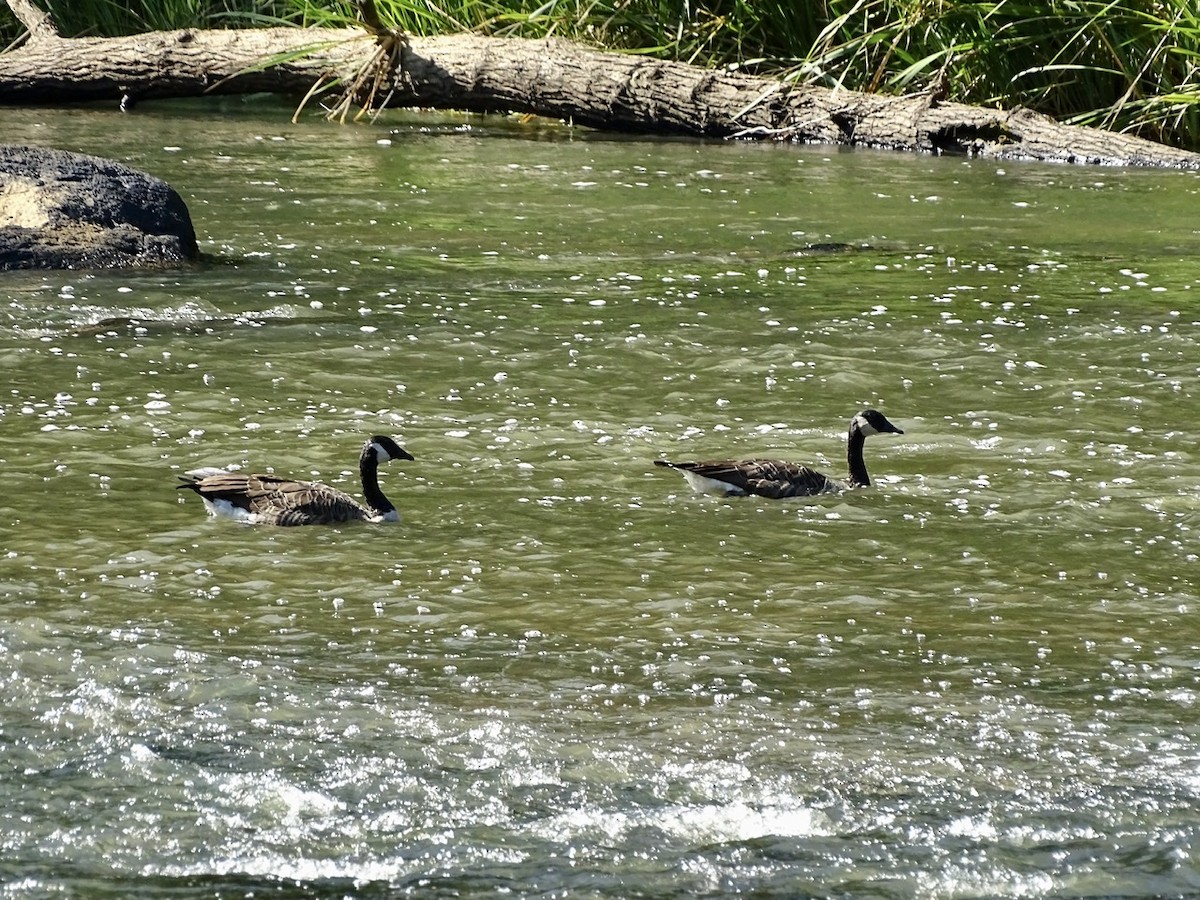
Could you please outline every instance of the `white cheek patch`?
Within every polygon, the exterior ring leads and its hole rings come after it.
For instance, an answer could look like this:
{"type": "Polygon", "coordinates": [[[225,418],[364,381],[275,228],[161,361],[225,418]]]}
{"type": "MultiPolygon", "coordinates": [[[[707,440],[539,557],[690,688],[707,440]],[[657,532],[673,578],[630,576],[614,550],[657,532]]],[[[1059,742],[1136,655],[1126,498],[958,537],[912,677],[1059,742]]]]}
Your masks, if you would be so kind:
{"type": "Polygon", "coordinates": [[[385,449],[380,445],[378,443],[372,442],[371,447],[374,453],[376,461],[379,463],[385,463],[390,461],[391,457],[385,449]]]}
{"type": "Polygon", "coordinates": [[[863,416],[860,414],[855,416],[854,421],[855,427],[865,436],[871,436],[879,433],[877,429],[863,416]]]}

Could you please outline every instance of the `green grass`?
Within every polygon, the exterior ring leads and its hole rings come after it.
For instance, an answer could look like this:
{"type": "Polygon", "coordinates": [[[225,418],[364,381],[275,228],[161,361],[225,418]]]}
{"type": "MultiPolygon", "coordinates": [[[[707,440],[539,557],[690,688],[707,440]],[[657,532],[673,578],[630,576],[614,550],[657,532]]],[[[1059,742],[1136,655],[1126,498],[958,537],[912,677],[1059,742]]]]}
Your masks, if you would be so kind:
{"type": "MultiPolygon", "coordinates": [[[[40,7],[50,13],[61,33],[71,36],[117,36],[155,30],[234,27],[291,14],[296,6],[288,0],[34,0],[40,7]]],[[[2,22],[4,39],[16,37],[16,25],[5,6],[2,22]]]]}
{"type": "Polygon", "coordinates": [[[1125,0],[1121,3],[1086,0],[1054,0],[1050,2],[949,3],[930,0],[903,3],[881,0],[853,4],[854,15],[844,15],[837,26],[794,73],[802,77],[816,75],[827,82],[884,90],[906,90],[945,77],[952,99],[976,104],[1030,107],[1069,122],[1132,132],[1195,149],[1200,148],[1200,9],[1194,0],[1125,0]]]}
{"type": "MultiPolygon", "coordinates": [[[[1200,149],[1200,4],[1195,0],[994,0],[985,3],[942,0],[473,0],[375,0],[383,21],[418,35],[472,31],[491,35],[562,36],[604,48],[655,55],[705,66],[731,66],[801,82],[899,94],[939,84],[958,102],[1036,109],[1065,121],[1130,132],[1191,149],[1200,149]]],[[[285,22],[298,25],[345,25],[358,17],[355,3],[346,0],[43,0],[66,34],[118,34],[173,27],[228,27],[285,22]]],[[[16,34],[11,18],[0,34],[9,40],[16,34]]]]}

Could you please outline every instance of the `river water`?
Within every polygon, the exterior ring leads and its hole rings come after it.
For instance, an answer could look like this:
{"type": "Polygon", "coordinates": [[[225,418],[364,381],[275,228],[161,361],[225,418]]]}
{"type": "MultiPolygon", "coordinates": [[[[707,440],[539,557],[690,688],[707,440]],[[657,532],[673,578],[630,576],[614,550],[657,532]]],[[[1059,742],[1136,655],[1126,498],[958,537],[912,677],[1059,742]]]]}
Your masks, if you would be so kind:
{"type": "Polygon", "coordinates": [[[1199,178],[1192,174],[969,161],[804,147],[622,139],[535,121],[397,113],[373,125],[290,124],[284,105],[232,102],[7,113],[8,140],[108,155],[167,179],[189,203],[206,260],[194,269],[164,273],[36,273],[4,275],[0,423],[0,677],[3,681],[0,892],[5,896],[498,895],[565,897],[1013,897],[1178,896],[1200,892],[1197,551],[1200,516],[1199,178]],[[393,434],[416,458],[383,467],[382,484],[403,515],[400,525],[281,529],[214,520],[173,486],[187,468],[230,465],[323,480],[357,492],[355,460],[365,438],[393,434]],[[844,475],[847,420],[871,405],[906,432],[867,441],[872,489],[803,502],[699,497],[655,458],[776,455],[844,475]]]}

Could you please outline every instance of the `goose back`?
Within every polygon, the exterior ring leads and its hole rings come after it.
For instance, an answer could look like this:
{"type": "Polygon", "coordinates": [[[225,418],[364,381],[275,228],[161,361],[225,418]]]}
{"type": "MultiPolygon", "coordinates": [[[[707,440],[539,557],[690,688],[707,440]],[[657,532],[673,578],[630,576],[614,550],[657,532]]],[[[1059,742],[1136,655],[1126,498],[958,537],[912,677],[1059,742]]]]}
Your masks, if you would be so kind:
{"type": "Polygon", "coordinates": [[[903,434],[902,430],[895,426],[876,410],[866,409],[855,415],[850,422],[847,441],[848,480],[839,481],[807,466],[779,459],[724,460],[680,463],[656,459],[655,465],[681,471],[696,492],[726,495],[757,495],[773,499],[818,495],[871,485],[863,456],[863,447],[867,436],[883,433],[903,434]]]}
{"type": "Polygon", "coordinates": [[[377,473],[379,463],[390,460],[414,458],[391,438],[377,435],[364,444],[358,461],[366,505],[343,491],[318,482],[302,481],[274,475],[241,473],[210,469],[195,470],[182,477],[178,488],[191,490],[200,496],[209,514],[237,519],[248,523],[293,526],[332,524],[355,521],[394,522],[399,520],[398,512],[379,487],[377,473]]]}
{"type": "Polygon", "coordinates": [[[197,478],[187,477],[179,487],[192,490],[200,496],[210,513],[238,519],[257,524],[269,524],[286,526],[379,520],[365,507],[348,494],[323,484],[292,480],[272,475],[227,473],[197,478]]]}
{"type": "Polygon", "coordinates": [[[803,496],[812,496],[841,490],[841,486],[825,474],[805,466],[777,459],[750,459],[677,463],[657,459],[654,465],[680,470],[696,492],[723,495],[757,495],[775,499],[803,496]]]}

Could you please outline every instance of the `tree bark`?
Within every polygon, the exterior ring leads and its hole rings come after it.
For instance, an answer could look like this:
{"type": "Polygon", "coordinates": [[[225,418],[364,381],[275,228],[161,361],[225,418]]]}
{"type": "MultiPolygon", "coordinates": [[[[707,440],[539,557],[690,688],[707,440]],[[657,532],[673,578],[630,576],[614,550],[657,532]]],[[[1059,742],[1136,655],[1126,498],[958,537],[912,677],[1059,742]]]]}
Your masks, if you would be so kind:
{"type": "Polygon", "coordinates": [[[266,91],[300,98],[321,80],[353,81],[372,54],[389,63],[374,99],[384,105],[529,113],[605,130],[747,139],[767,139],[994,158],[1200,169],[1200,154],[1114,133],[1066,125],[1027,110],[987,109],[942,101],[928,94],[891,97],[789,84],[772,79],[625,54],[597,52],[564,40],[497,39],[468,35],[406,39],[396,55],[378,54],[379,37],[354,29],[264,29],[155,32],[120,38],[61,38],[27,0],[7,0],[31,32],[25,44],[0,56],[0,103],[11,105],[87,100],[147,99],[266,91]]]}

